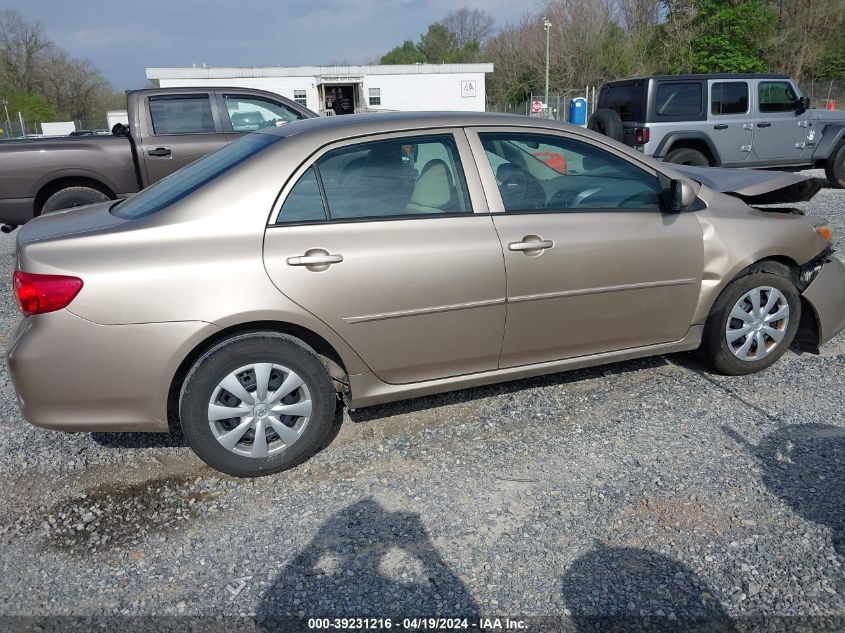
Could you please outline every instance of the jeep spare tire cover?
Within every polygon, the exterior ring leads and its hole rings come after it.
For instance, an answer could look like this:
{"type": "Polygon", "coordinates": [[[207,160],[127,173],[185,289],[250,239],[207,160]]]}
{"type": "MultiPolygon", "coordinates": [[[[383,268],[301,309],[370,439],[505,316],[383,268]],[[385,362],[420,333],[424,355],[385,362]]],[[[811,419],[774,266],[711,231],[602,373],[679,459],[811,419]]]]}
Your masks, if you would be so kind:
{"type": "Polygon", "coordinates": [[[620,142],[623,140],[624,130],[622,121],[620,115],[616,111],[609,108],[602,108],[595,111],[590,118],[588,124],[587,128],[620,142]]]}

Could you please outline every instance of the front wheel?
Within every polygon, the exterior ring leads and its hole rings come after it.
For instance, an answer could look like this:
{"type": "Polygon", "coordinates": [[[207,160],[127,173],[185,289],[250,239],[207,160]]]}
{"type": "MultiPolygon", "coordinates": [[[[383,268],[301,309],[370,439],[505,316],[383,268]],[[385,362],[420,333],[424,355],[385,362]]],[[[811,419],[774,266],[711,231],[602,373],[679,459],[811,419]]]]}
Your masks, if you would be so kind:
{"type": "Polygon", "coordinates": [[[798,292],[789,279],[777,274],[758,272],[738,279],[730,283],[715,302],[706,322],[702,343],[698,352],[701,359],[719,373],[730,375],[743,375],[763,370],[776,362],[790,346],[795,336],[800,319],[801,302],[798,292]]]}
{"type": "Polygon", "coordinates": [[[180,403],[180,419],[185,438],[196,454],[211,467],[236,477],[253,477],[275,473],[300,464],[329,443],[337,431],[336,415],[338,404],[331,378],[320,358],[309,346],[290,336],[266,332],[240,335],[224,341],[210,350],[195,363],[184,382],[180,403]]]}

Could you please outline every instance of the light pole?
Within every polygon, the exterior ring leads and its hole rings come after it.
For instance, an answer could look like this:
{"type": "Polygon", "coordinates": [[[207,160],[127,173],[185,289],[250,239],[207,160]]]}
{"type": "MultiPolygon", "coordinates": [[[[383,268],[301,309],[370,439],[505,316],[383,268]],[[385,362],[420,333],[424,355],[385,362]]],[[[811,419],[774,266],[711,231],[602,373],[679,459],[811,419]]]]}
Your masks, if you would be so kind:
{"type": "Polygon", "coordinates": [[[543,16],[543,20],[544,28],[546,35],[545,67],[545,99],[544,103],[547,110],[548,110],[549,96],[549,67],[550,45],[550,28],[552,24],[547,17],[543,16]]]}

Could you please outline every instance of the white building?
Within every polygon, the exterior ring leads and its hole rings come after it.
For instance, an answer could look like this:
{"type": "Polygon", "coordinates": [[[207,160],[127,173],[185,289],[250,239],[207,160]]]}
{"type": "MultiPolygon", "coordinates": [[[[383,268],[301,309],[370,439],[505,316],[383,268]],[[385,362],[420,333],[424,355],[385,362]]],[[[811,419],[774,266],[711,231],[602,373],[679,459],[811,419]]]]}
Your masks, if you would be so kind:
{"type": "Polygon", "coordinates": [[[398,111],[426,111],[439,110],[462,111],[484,111],[486,102],[485,75],[493,72],[493,63],[473,64],[425,64],[401,65],[214,68],[195,67],[185,68],[146,68],[146,78],[159,87],[224,86],[252,88],[273,92],[297,101],[315,112],[335,114],[375,110],[398,111]]]}

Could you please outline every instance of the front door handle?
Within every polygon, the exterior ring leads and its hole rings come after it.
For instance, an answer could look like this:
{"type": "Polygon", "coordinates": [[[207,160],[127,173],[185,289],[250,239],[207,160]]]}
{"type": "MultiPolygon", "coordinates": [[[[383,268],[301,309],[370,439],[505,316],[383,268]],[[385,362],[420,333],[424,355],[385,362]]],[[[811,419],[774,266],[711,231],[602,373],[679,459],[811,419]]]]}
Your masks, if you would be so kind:
{"type": "Polygon", "coordinates": [[[520,251],[528,255],[539,255],[544,249],[554,248],[554,242],[550,240],[545,240],[538,236],[534,235],[527,235],[518,242],[512,242],[508,244],[508,249],[512,251],[520,251]]]}
{"type": "Polygon", "coordinates": [[[728,124],[723,124],[725,123],[721,124],[714,125],[714,129],[717,130],[721,130],[728,129],[728,124]]]}
{"type": "Polygon", "coordinates": [[[148,151],[148,155],[154,157],[164,157],[171,156],[172,153],[170,148],[164,147],[159,147],[148,151]]]}
{"type": "Polygon", "coordinates": [[[771,126],[771,123],[769,122],[761,122],[757,123],[757,125],[758,128],[766,128],[771,126]]]}
{"type": "Polygon", "coordinates": [[[289,257],[286,261],[289,266],[326,266],[332,264],[343,262],[343,256],[339,254],[326,254],[324,255],[308,255],[289,257]]]}

